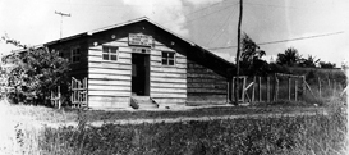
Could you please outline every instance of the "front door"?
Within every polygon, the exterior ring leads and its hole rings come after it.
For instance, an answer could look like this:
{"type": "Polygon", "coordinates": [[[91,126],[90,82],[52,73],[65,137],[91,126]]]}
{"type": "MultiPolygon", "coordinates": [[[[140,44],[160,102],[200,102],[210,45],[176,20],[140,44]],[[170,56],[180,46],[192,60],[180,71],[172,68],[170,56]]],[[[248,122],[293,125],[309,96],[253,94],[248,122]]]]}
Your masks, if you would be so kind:
{"type": "Polygon", "coordinates": [[[139,96],[149,96],[150,94],[150,55],[146,54],[139,54],[133,53],[132,56],[132,90],[133,94],[135,94],[139,96]]]}

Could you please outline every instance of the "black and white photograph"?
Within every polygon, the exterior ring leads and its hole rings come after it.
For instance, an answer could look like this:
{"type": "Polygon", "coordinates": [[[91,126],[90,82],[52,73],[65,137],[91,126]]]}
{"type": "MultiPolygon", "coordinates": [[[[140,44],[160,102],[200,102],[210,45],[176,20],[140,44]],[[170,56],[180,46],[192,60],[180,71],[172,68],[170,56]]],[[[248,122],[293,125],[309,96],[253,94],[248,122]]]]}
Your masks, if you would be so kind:
{"type": "Polygon", "coordinates": [[[349,154],[348,118],[349,48],[349,0],[343,0],[0,0],[0,155],[344,155],[349,154]]]}

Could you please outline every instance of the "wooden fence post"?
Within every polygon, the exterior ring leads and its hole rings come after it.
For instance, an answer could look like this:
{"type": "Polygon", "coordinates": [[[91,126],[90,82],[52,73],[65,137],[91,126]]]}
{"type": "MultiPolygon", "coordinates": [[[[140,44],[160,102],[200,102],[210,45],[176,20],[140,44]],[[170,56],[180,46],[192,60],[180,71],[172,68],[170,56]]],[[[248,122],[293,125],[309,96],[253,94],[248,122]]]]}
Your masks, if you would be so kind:
{"type": "Polygon", "coordinates": [[[236,101],[235,100],[235,77],[233,77],[232,82],[232,91],[231,89],[232,93],[231,96],[232,94],[232,100],[236,101]]]}
{"type": "Polygon", "coordinates": [[[291,101],[291,77],[289,77],[288,80],[288,100],[291,101]]]}
{"type": "Polygon", "coordinates": [[[303,95],[302,93],[303,97],[306,95],[306,86],[305,82],[306,80],[304,75],[302,78],[303,81],[302,82],[303,89],[302,87],[303,95]]]}
{"type": "Polygon", "coordinates": [[[244,100],[245,94],[244,88],[245,88],[246,81],[246,77],[243,77],[243,81],[242,92],[242,102],[246,101],[244,100]]]}
{"type": "Polygon", "coordinates": [[[255,87],[256,77],[254,75],[253,80],[252,93],[252,101],[251,101],[253,104],[254,100],[254,93],[255,87]]]}
{"type": "Polygon", "coordinates": [[[276,102],[278,100],[279,90],[279,79],[276,77],[275,76],[276,80],[276,84],[275,97],[274,96],[276,102]]]}
{"type": "Polygon", "coordinates": [[[261,77],[259,77],[259,100],[261,103],[262,99],[262,88],[261,77]]]}
{"type": "MultiPolygon", "coordinates": [[[[330,92],[331,94],[331,82],[330,77],[328,80],[330,92]]],[[[327,92],[329,91],[325,91],[327,92]]],[[[326,93],[326,94],[327,94],[328,93],[326,93]]]]}
{"type": "Polygon", "coordinates": [[[267,77],[267,102],[270,102],[270,77],[267,77]]]}
{"type": "Polygon", "coordinates": [[[298,91],[298,79],[296,79],[295,82],[295,101],[297,101],[298,91]]]}
{"type": "Polygon", "coordinates": [[[321,86],[321,79],[322,78],[318,77],[319,87],[319,96],[322,97],[321,86]]]}
{"type": "Polygon", "coordinates": [[[230,83],[228,78],[227,83],[227,93],[226,102],[229,103],[230,97],[230,83]]]}
{"type": "Polygon", "coordinates": [[[333,95],[331,96],[335,96],[336,94],[336,79],[333,79],[333,95]]]}

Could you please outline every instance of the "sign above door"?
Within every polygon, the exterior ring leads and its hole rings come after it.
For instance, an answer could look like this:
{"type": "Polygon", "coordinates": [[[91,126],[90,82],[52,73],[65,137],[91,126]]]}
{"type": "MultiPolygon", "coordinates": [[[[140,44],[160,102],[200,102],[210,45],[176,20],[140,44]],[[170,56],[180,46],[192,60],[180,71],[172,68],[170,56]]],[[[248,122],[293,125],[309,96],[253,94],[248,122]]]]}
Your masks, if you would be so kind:
{"type": "Polygon", "coordinates": [[[129,33],[129,37],[128,42],[129,45],[140,46],[154,46],[154,40],[151,36],[147,36],[140,33],[129,33]]]}

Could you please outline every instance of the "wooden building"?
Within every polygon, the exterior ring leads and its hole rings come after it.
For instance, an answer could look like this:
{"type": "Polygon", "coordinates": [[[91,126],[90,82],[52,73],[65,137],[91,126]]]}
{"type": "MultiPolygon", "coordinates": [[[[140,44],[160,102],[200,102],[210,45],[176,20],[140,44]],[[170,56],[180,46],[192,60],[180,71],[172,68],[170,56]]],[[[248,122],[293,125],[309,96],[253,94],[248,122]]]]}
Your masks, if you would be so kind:
{"type": "Polygon", "coordinates": [[[132,99],[141,96],[145,99],[151,99],[157,102],[160,106],[165,105],[181,105],[193,103],[226,103],[227,99],[228,89],[226,74],[228,68],[232,67],[232,64],[197,45],[184,39],[146,18],[140,18],[123,23],[61,39],[56,41],[49,42],[45,45],[51,50],[59,51],[61,55],[66,58],[70,58],[72,71],[71,76],[77,79],[88,78],[87,86],[88,106],[90,108],[102,109],[115,108],[128,108],[132,99]]]}

